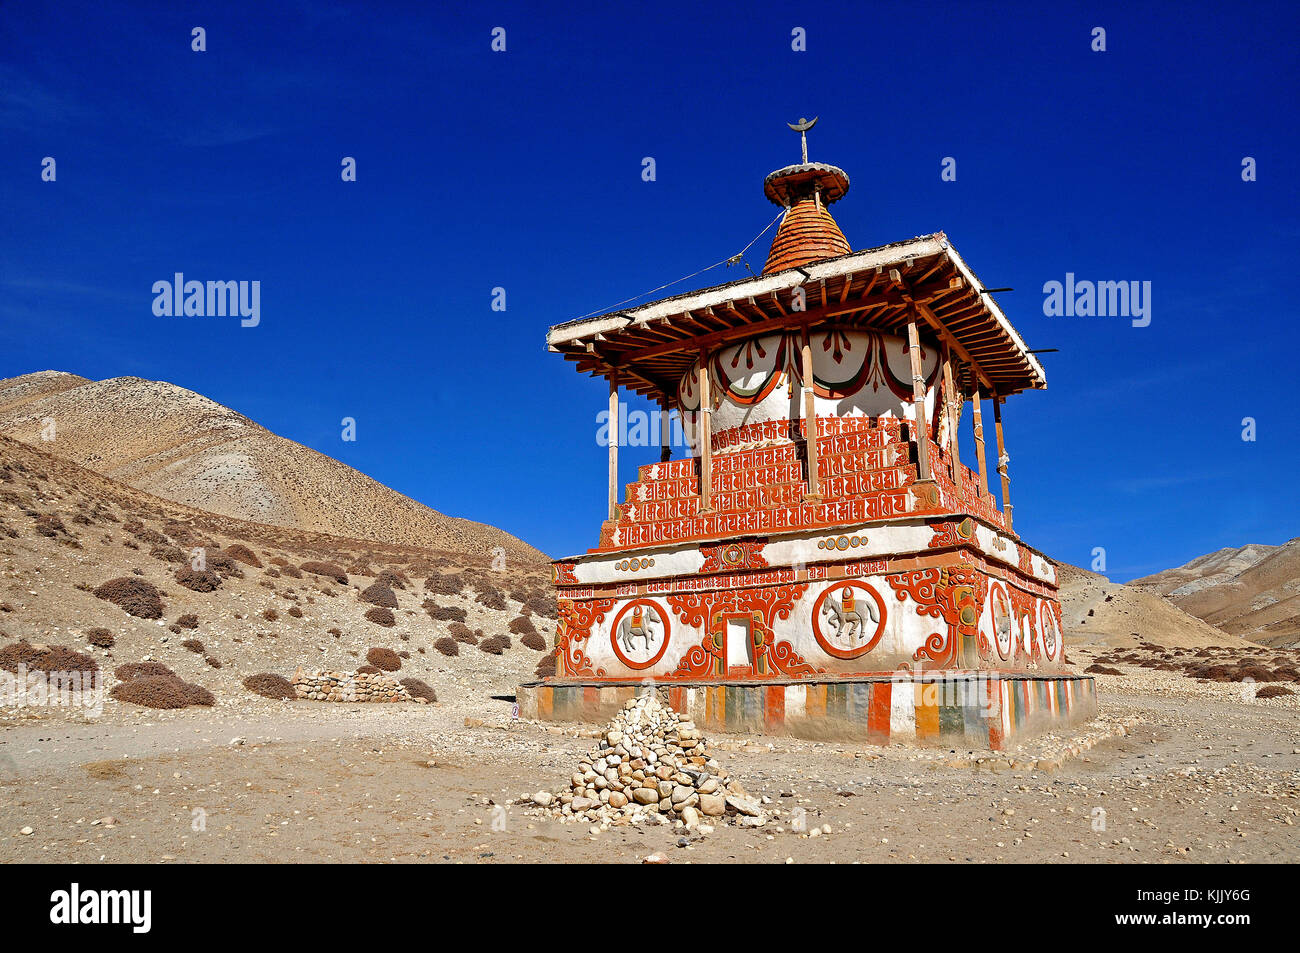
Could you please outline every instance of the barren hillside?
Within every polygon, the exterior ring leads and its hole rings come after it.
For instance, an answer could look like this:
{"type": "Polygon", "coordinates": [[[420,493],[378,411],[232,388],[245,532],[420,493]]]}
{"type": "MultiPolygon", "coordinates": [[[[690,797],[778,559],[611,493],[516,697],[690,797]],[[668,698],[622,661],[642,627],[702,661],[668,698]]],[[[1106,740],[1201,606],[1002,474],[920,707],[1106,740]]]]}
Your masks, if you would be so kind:
{"type": "Polygon", "coordinates": [[[396,678],[418,678],[452,702],[493,693],[512,693],[517,682],[531,678],[553,642],[555,605],[546,562],[508,557],[503,568],[488,556],[328,536],[218,516],[152,496],[0,435],[0,649],[7,651],[1,669],[43,646],[62,646],[89,655],[109,678],[123,664],[158,663],[216,696],[216,705],[243,710],[263,703],[242,684],[246,677],[267,673],[289,678],[298,666],[349,672],[367,664],[371,649],[387,650],[402,660],[396,678]],[[195,552],[202,551],[204,569],[195,572],[195,552]]]}
{"type": "Polygon", "coordinates": [[[269,431],[244,416],[201,395],[169,383],[129,377],[95,381],[57,371],[45,371],[0,381],[0,432],[159,497],[234,518],[339,536],[484,554],[500,546],[511,555],[530,560],[542,556],[535,549],[495,527],[443,515],[392,490],[340,462],[269,431]]]}
{"type": "Polygon", "coordinates": [[[1131,585],[1145,587],[1160,593],[1183,610],[1228,632],[1259,643],[1279,647],[1300,645],[1300,537],[1280,546],[1252,544],[1235,549],[1223,549],[1195,559],[1185,565],[1134,581],[1131,585]]]}

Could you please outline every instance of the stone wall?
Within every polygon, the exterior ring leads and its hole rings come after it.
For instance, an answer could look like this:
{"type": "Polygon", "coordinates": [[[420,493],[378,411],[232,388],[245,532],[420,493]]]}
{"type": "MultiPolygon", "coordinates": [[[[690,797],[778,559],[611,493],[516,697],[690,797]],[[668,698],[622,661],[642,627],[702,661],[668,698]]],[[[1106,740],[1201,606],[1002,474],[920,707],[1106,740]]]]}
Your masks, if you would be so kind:
{"type": "Polygon", "coordinates": [[[397,680],[385,674],[329,671],[315,671],[305,672],[299,667],[291,681],[299,699],[341,702],[413,702],[424,704],[426,699],[412,697],[397,680]]]}

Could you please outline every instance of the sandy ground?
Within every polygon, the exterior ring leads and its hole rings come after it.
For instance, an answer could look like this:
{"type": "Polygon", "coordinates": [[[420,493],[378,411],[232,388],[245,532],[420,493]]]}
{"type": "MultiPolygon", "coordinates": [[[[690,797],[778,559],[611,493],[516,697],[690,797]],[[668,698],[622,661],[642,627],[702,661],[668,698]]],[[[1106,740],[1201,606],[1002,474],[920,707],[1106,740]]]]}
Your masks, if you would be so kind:
{"type": "Polygon", "coordinates": [[[1102,681],[1102,719],[1061,736],[1044,736],[1001,754],[714,736],[708,740],[733,776],[780,815],[758,830],[722,825],[703,838],[664,826],[614,828],[594,835],[587,825],[564,824],[516,801],[528,792],[562,789],[576,757],[593,744],[578,728],[510,722],[509,703],[485,698],[477,707],[484,723],[467,726],[465,704],[372,706],[293,703],[249,713],[193,709],[134,718],[109,712],[96,722],[79,723],[62,715],[12,722],[0,732],[0,861],[99,862],[638,862],[656,850],[675,862],[881,862],[1295,862],[1300,856],[1300,714],[1293,700],[1245,700],[1236,686],[1202,686],[1180,678],[1188,690],[1152,690],[1116,677],[1102,681]],[[791,830],[795,809],[806,811],[807,829],[829,825],[830,833],[814,837],[791,830]],[[1055,766],[1064,747],[1082,738],[1096,743],[1055,766]]]}

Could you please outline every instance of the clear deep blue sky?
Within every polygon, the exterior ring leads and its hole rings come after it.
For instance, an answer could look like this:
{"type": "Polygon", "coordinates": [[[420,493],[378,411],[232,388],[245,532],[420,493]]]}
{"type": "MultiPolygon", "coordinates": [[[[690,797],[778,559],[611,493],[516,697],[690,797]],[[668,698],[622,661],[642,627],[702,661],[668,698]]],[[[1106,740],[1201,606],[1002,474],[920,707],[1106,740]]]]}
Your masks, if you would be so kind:
{"type": "MultiPolygon", "coordinates": [[[[1281,542],[1299,533],[1297,395],[1297,17],[1295,5],[1013,4],[567,4],[552,13],[520,5],[195,3],[113,7],[96,2],[0,6],[0,378],[52,367],[97,379],[135,374],[193,389],[441,511],[499,525],[557,557],[593,546],[605,505],[605,452],[594,440],[606,386],[544,349],[544,330],[735,254],[774,216],[760,189],[766,172],[799,159],[787,121],[819,114],[810,157],[845,167],[853,189],[833,211],[854,249],[944,230],[987,286],[1016,288],[999,301],[1031,346],[1061,349],[1043,356],[1050,389],[1009,399],[1005,414],[1018,531],[1048,554],[1086,566],[1102,545],[1112,578],[1130,579],[1223,546],[1281,542]],[[261,280],[261,326],[241,329],[237,319],[154,317],[151,284],[180,270],[191,278],[261,280]],[[1152,281],[1152,321],[1043,316],[1043,284],[1069,272],[1086,279],[1152,281]],[[341,157],[357,157],[358,182],[340,181],[341,157]],[[42,157],[57,158],[57,182],[40,181],[42,157]],[[957,158],[957,182],[940,181],[942,157],[957,158]],[[1242,157],[1258,160],[1258,182],[1241,181],[1242,157]],[[191,27],[207,29],[207,52],[191,51],[191,27]],[[1107,52],[1089,50],[1093,27],[1107,29],[1107,52]],[[493,287],[507,289],[507,312],[489,310],[493,287]],[[356,443],[340,440],[342,417],[357,419],[356,443]],[[791,51],[793,28],[807,29],[807,52],[791,51]],[[506,28],[507,52],[489,50],[496,26],[506,28]],[[1245,416],[1257,419],[1257,441],[1240,439],[1245,416]],[[641,180],[644,156],[656,158],[657,181],[641,180]]],[[[736,279],[737,271],[718,268],[672,292],[736,279]]],[[[658,452],[624,450],[624,480],[658,452]]],[[[761,270],[767,238],[747,258],[761,270]]]]}

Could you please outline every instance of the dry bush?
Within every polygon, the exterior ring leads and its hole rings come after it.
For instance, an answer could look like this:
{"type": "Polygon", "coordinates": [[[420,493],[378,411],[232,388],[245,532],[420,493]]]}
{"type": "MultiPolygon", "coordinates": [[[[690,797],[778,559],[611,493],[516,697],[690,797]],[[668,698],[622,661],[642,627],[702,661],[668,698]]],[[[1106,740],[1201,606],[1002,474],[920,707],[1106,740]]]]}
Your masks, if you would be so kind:
{"type": "Polygon", "coordinates": [[[375,585],[382,585],[393,589],[404,590],[409,583],[409,579],[399,571],[391,569],[387,569],[380,572],[375,581],[375,585]]]}
{"type": "Polygon", "coordinates": [[[204,657],[204,662],[211,667],[216,669],[220,669],[223,667],[223,663],[215,657],[210,655],[204,657]]]}
{"type": "MultiPolygon", "coordinates": [[[[342,567],[334,563],[315,561],[303,562],[300,568],[304,571],[312,574],[329,578],[341,585],[348,585],[348,576],[342,567]]],[[[287,562],[273,560],[277,565],[288,566],[287,562]]]]}
{"type": "Polygon", "coordinates": [[[356,670],[357,673],[370,674],[382,674],[382,671],[376,666],[368,664],[360,665],[356,670]]]}
{"type": "Polygon", "coordinates": [[[163,604],[161,595],[155,587],[144,580],[128,577],[117,577],[102,584],[94,590],[94,596],[111,602],[133,616],[146,619],[157,619],[163,616],[163,604]]]}
{"type": "Polygon", "coordinates": [[[175,709],[193,706],[211,706],[215,704],[215,699],[211,692],[197,685],[187,683],[173,675],[146,675],[116,685],[110,692],[111,696],[120,701],[157,709],[175,709]]]}
{"type": "Polygon", "coordinates": [[[506,602],[504,594],[499,590],[494,587],[486,586],[479,594],[475,601],[489,609],[496,610],[502,610],[506,609],[506,602]]]}
{"type": "MultiPolygon", "coordinates": [[[[283,567],[289,565],[289,561],[281,556],[276,556],[269,560],[272,565],[283,567]]],[[[306,569],[306,563],[302,568],[306,569]]]]}
{"type": "Polygon", "coordinates": [[[190,613],[181,615],[177,620],[175,624],[184,629],[197,629],[199,622],[197,615],[190,613]]]}
{"type": "Polygon", "coordinates": [[[263,619],[270,622],[276,622],[279,618],[279,613],[273,608],[267,608],[262,611],[261,615],[263,619]]]}
{"type": "Polygon", "coordinates": [[[86,633],[87,641],[93,646],[106,649],[111,648],[115,645],[116,640],[114,635],[108,629],[101,627],[90,628],[86,633]]]}
{"type": "Polygon", "coordinates": [[[158,662],[139,662],[125,664],[116,668],[114,672],[115,677],[122,681],[129,681],[141,677],[160,676],[175,677],[175,673],[167,666],[158,662]]]}
{"type": "Polygon", "coordinates": [[[207,570],[214,571],[225,577],[244,578],[244,574],[235,560],[220,550],[208,546],[204,551],[204,560],[203,564],[207,570]]]}
{"type": "Polygon", "coordinates": [[[535,669],[536,676],[540,678],[551,678],[555,676],[557,667],[555,654],[551,653],[543,657],[535,669]]]}
{"type": "Polygon", "coordinates": [[[358,594],[360,599],[371,604],[391,609],[398,607],[398,602],[394,591],[383,583],[376,581],[358,594]]]}
{"type": "Polygon", "coordinates": [[[194,653],[202,655],[205,651],[205,646],[203,642],[197,639],[188,639],[181,642],[181,646],[194,653]]]}
{"type": "Polygon", "coordinates": [[[424,582],[425,588],[434,594],[453,595],[460,593],[465,588],[466,582],[462,574],[455,573],[453,574],[438,574],[430,575],[424,582]]]}
{"type": "Polygon", "coordinates": [[[534,631],[523,635],[520,640],[523,645],[528,648],[537,651],[545,651],[548,647],[545,639],[541,634],[534,631]]]}
{"type": "Polygon", "coordinates": [[[459,652],[458,644],[456,640],[449,637],[441,637],[434,642],[434,648],[444,656],[457,656],[459,652]]]}
{"type": "Polygon", "coordinates": [[[401,679],[400,683],[412,697],[424,699],[430,703],[436,702],[437,698],[436,694],[432,687],[420,680],[415,678],[401,679]]]}
{"type": "Polygon", "coordinates": [[[513,634],[524,635],[531,633],[536,633],[535,627],[530,619],[524,616],[518,616],[511,620],[508,626],[508,630],[513,634]]]}
{"type": "Polygon", "coordinates": [[[372,647],[367,653],[367,661],[381,669],[389,672],[398,671],[401,667],[401,660],[397,653],[391,649],[383,647],[372,647]]]}
{"type": "Polygon", "coordinates": [[[1122,671],[1102,665],[1094,664],[1083,670],[1087,673],[1094,674],[1117,675],[1124,675],[1122,671]]]}
{"type": "Polygon", "coordinates": [[[553,589],[542,591],[532,591],[522,603],[526,609],[536,615],[551,619],[558,619],[558,609],[553,589]]]}
{"type": "Polygon", "coordinates": [[[223,554],[234,560],[254,568],[263,568],[263,563],[251,549],[243,544],[236,543],[228,546],[223,550],[223,554]]]}
{"type": "Polygon", "coordinates": [[[304,614],[301,608],[297,606],[293,606],[289,608],[288,613],[291,617],[302,618],[304,614]]]}
{"type": "Polygon", "coordinates": [[[298,697],[291,682],[280,675],[269,673],[260,673],[246,677],[242,683],[245,688],[264,697],[276,700],[294,700],[298,697]]]}
{"type": "Polygon", "coordinates": [[[203,593],[212,592],[219,588],[223,582],[222,576],[212,569],[196,570],[187,564],[175,572],[174,577],[177,583],[184,587],[193,591],[203,593]]]}
{"type": "Polygon", "coordinates": [[[509,640],[503,635],[497,634],[484,639],[479,642],[478,647],[484,652],[495,655],[501,655],[505,649],[509,647],[509,640]]]}
{"type": "Polygon", "coordinates": [[[453,622],[449,627],[450,635],[458,642],[470,645],[477,645],[482,635],[481,629],[472,631],[465,624],[458,622],[453,622]]]}
{"type": "Polygon", "coordinates": [[[1295,694],[1291,688],[1280,685],[1267,685],[1258,690],[1255,697],[1258,699],[1265,699],[1295,694]]]}
{"type": "Polygon", "coordinates": [[[48,537],[54,537],[61,533],[66,533],[65,527],[61,520],[58,516],[51,514],[44,514],[37,517],[35,521],[35,529],[40,535],[48,537]]]}
{"type": "Polygon", "coordinates": [[[163,562],[172,563],[182,563],[186,562],[186,555],[182,550],[174,546],[166,545],[153,547],[150,552],[151,557],[163,562]]]}
{"type": "Polygon", "coordinates": [[[65,646],[52,645],[39,648],[24,640],[0,648],[0,669],[15,673],[22,664],[28,672],[61,673],[79,672],[93,675],[99,671],[99,664],[93,658],[65,646]]]}
{"type": "Polygon", "coordinates": [[[467,617],[466,609],[456,607],[443,607],[438,605],[431,600],[426,599],[422,606],[431,619],[437,621],[453,621],[464,622],[467,617]]]}
{"type": "Polygon", "coordinates": [[[385,607],[373,607],[365,613],[365,618],[370,621],[386,627],[391,627],[395,625],[395,617],[390,609],[385,607]]]}

